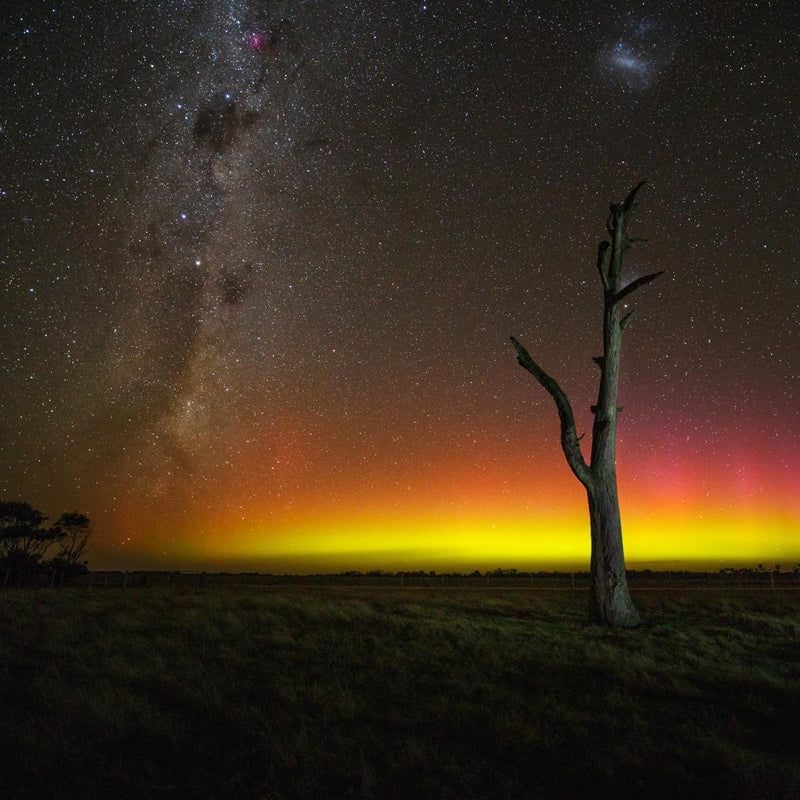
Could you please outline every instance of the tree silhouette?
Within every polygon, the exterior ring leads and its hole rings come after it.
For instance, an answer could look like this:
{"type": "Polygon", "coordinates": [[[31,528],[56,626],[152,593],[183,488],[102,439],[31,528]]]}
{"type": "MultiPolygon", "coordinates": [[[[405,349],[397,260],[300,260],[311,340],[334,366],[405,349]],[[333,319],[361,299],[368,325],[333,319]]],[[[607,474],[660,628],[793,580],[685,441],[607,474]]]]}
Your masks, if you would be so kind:
{"type": "Polygon", "coordinates": [[[603,328],[603,354],[592,359],[602,371],[597,402],[591,409],[594,415],[590,464],[585,461],[576,431],[572,407],[560,385],[535,362],[524,347],[511,336],[519,364],[533,375],[554,400],[560,420],[562,448],[568,465],[587,492],[591,535],[591,563],[590,616],[593,621],[615,627],[634,627],[640,623],[640,616],[630,597],[626,576],[616,474],[616,432],[619,409],[617,401],[620,354],[623,331],[632,318],[635,308],[621,316],[620,306],[633,292],[657,278],[662,272],[645,275],[622,286],[623,256],[632,243],[645,240],[628,237],[627,226],[636,207],[636,196],[644,182],[639,182],[622,203],[612,203],[606,226],[610,239],[599,243],[596,264],[603,289],[604,305],[603,328]]]}
{"type": "Polygon", "coordinates": [[[52,569],[70,573],[82,572],[86,570],[84,559],[91,533],[90,521],[86,515],[75,512],[62,513],[53,527],[44,527],[47,516],[27,503],[16,501],[0,501],[0,565],[7,571],[12,570],[21,574],[29,572],[37,573],[44,569],[52,569]],[[58,550],[55,556],[48,561],[43,560],[46,554],[57,544],[58,550]]]}
{"type": "Polygon", "coordinates": [[[52,530],[42,527],[48,517],[25,502],[5,501],[0,503],[0,562],[7,567],[26,569],[37,565],[54,538],[52,530]]]}
{"type": "Polygon", "coordinates": [[[58,518],[53,529],[57,541],[59,545],[59,550],[51,563],[53,567],[73,572],[86,570],[81,561],[86,554],[88,543],[91,533],[90,519],[85,515],[75,512],[65,512],[58,518]]]}

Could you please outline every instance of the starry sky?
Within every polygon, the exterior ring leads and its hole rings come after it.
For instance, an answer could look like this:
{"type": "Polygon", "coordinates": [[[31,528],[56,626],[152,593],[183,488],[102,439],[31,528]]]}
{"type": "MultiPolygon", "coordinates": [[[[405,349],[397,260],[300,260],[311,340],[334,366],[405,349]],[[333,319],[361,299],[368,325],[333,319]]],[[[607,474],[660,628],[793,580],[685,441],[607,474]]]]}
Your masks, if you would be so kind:
{"type": "Polygon", "coordinates": [[[516,335],[571,396],[579,431],[589,433],[598,377],[602,292],[593,262],[609,206],[646,178],[630,233],[648,238],[627,254],[628,278],[660,270],[667,274],[635,295],[638,308],[623,345],[617,468],[628,566],[759,563],[792,568],[800,559],[800,372],[799,199],[800,15],[791,3],[621,2],[257,2],[121,0],[96,3],[9,0],[0,13],[0,267],[2,274],[0,417],[0,498],[29,502],[54,518],[67,509],[88,513],[93,522],[92,567],[280,571],[587,566],[589,543],[585,495],[564,461],[553,400],[516,363],[509,336],[516,335]]]}

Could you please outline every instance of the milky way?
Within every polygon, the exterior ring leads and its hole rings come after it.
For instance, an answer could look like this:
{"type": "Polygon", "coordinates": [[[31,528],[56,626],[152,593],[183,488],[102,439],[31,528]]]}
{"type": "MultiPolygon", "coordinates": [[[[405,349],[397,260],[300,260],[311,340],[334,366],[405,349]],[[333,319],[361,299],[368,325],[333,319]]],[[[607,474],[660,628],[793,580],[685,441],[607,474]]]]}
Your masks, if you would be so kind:
{"type": "Polygon", "coordinates": [[[3,286],[0,496],[28,501],[54,516],[72,507],[88,512],[95,524],[98,563],[275,567],[274,559],[316,553],[316,564],[359,565],[362,553],[387,566],[457,562],[479,567],[585,556],[585,501],[559,453],[557,419],[548,397],[516,366],[508,336],[516,334],[569,391],[582,429],[589,429],[599,331],[598,284],[592,263],[609,204],[646,177],[636,232],[649,240],[629,253],[629,277],[664,269],[668,275],[645,290],[625,342],[619,450],[626,546],[641,560],[680,557],[790,559],[798,552],[798,348],[797,42],[789,16],[750,5],[638,4],[595,11],[574,3],[496,3],[154,2],[45,5],[14,3],[3,11],[0,153],[3,286]]]}

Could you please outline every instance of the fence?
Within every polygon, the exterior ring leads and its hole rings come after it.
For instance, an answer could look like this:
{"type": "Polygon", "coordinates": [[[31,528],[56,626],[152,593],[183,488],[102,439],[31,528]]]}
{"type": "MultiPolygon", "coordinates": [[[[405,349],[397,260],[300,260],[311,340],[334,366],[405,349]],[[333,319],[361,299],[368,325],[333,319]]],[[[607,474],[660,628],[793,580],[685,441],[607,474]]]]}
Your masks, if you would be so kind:
{"type": "MultiPolygon", "coordinates": [[[[498,571],[481,574],[438,574],[433,572],[379,573],[351,573],[308,575],[278,575],[262,573],[220,573],[153,571],[95,571],[72,575],[59,571],[23,571],[7,568],[0,575],[0,589],[80,587],[90,589],[169,587],[192,589],[222,587],[264,587],[277,586],[320,587],[476,588],[495,588],[583,590],[588,588],[590,577],[588,572],[563,573],[498,571]]],[[[745,588],[749,587],[800,588],[800,569],[791,572],[745,569],[714,572],[665,571],[628,571],[628,581],[631,589],[666,588],[745,588]]]]}

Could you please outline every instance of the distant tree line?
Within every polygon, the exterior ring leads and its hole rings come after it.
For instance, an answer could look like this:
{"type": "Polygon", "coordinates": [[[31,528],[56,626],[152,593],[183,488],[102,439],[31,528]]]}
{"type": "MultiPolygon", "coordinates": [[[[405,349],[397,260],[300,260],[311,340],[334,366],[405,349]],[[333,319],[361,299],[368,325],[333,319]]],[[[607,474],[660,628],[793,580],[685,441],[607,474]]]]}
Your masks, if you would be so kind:
{"type": "Polygon", "coordinates": [[[87,515],[76,512],[66,512],[61,514],[52,526],[46,526],[48,516],[24,502],[0,501],[0,569],[27,572],[54,570],[70,574],[79,574],[87,571],[88,565],[86,558],[91,531],[90,521],[87,515]]]}

